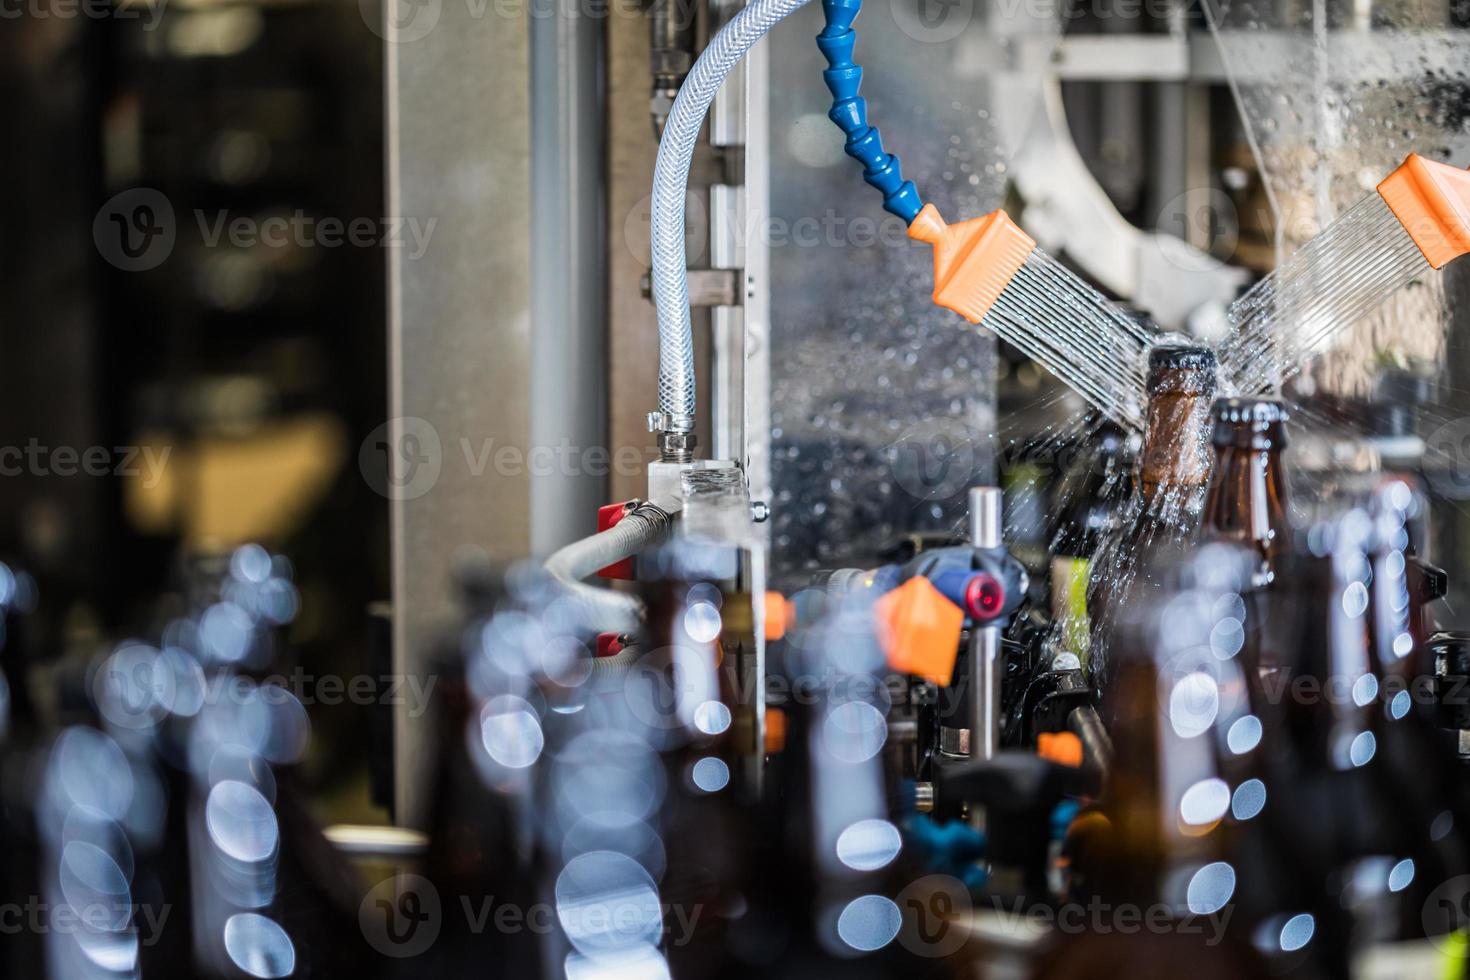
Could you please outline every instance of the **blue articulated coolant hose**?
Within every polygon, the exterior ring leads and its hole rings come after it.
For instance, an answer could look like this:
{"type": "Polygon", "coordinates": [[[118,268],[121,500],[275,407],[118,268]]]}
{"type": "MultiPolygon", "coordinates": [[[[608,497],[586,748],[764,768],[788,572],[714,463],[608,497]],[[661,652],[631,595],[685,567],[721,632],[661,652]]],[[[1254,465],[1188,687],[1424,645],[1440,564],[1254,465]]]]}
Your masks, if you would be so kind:
{"type": "Polygon", "coordinates": [[[822,0],[826,24],[817,38],[817,45],[830,66],[822,73],[834,101],[828,116],[846,135],[845,152],[864,166],[864,180],[883,194],[883,208],[910,224],[923,207],[914,183],[903,179],[898,157],[884,150],[879,129],[868,124],[866,100],[858,94],[864,69],[852,61],[856,37],[852,24],[860,13],[862,0],[822,0]]]}

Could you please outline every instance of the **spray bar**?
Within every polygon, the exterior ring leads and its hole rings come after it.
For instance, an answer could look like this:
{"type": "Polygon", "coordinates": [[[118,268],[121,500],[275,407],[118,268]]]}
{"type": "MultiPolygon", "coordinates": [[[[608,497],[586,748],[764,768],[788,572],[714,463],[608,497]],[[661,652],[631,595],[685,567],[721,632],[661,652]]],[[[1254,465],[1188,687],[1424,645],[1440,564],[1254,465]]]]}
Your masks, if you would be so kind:
{"type": "Polygon", "coordinates": [[[1470,250],[1470,172],[1411,153],[1404,163],[1378,185],[1376,192],[1352,207],[1230,306],[1231,333],[1221,345],[1220,355],[1225,381],[1237,392],[1248,395],[1274,391],[1300,368],[1303,357],[1381,305],[1387,296],[1425,274],[1427,266],[1437,269],[1470,250]]]}

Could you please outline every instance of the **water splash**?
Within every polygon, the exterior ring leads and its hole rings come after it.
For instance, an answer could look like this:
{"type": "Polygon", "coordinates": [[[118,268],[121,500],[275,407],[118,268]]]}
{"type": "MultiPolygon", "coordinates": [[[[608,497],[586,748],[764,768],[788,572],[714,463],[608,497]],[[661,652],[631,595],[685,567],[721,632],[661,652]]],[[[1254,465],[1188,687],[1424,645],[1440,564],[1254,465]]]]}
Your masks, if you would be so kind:
{"type": "Polygon", "coordinates": [[[1304,358],[1325,346],[1332,337],[1376,310],[1391,295],[1429,271],[1428,263],[1382,198],[1374,193],[1351,208],[1229,307],[1230,332],[1218,349],[1224,383],[1241,395],[1255,395],[1279,390],[1282,383],[1300,370],[1304,358]]]}
{"type": "MultiPolygon", "coordinates": [[[[1105,686],[1111,663],[1110,638],[1117,634],[1120,614],[1126,611],[1123,604],[1128,596],[1136,601],[1144,589],[1154,588],[1157,594],[1162,594],[1162,583],[1151,579],[1155,556],[1194,539],[1198,533],[1206,491],[1206,486],[1162,485],[1151,500],[1147,500],[1136,482],[1115,518],[1115,532],[1107,536],[1093,558],[1088,603],[1092,639],[1087,666],[1095,684],[1105,686]]],[[[1199,426],[1190,438],[1207,441],[1209,426],[1199,426]]]]}
{"type": "MultiPolygon", "coordinates": [[[[1431,271],[1421,252],[1379,194],[1371,194],[1356,204],[1228,307],[1229,333],[1217,347],[1222,394],[1254,395],[1279,392],[1283,382],[1299,372],[1308,357],[1322,350],[1337,335],[1370,316],[1398,292],[1431,271]]],[[[1131,318],[1042,250],[1036,248],[1005,289],[981,324],[1026,353],[1105,415],[1134,433],[1144,430],[1146,356],[1159,334],[1131,318]]]]}
{"type": "Polygon", "coordinates": [[[1095,290],[1040,249],[1034,249],[981,323],[1041,364],[1112,420],[1137,433],[1144,429],[1144,387],[1147,352],[1155,338],[1151,329],[1126,315],[1095,290]]]}

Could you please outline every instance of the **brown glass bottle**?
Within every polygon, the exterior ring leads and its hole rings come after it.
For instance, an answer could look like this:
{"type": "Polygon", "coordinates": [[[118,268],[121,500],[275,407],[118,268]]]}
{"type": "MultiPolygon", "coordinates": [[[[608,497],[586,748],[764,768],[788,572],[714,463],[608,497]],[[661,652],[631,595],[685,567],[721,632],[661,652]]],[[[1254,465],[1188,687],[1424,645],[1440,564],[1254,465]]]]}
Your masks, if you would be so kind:
{"type": "Polygon", "coordinates": [[[1268,586],[1275,579],[1277,558],[1286,543],[1288,532],[1286,512],[1287,491],[1281,454],[1286,444],[1285,424],[1289,417],[1286,407],[1278,400],[1263,398],[1221,398],[1214,403],[1212,441],[1214,449],[1213,473],[1205,503],[1201,535],[1205,540],[1224,541],[1253,549],[1261,558],[1252,583],[1256,587],[1268,586]]]}
{"type": "Polygon", "coordinates": [[[1137,492],[1126,506],[1114,532],[1107,537],[1094,560],[1088,598],[1088,614],[1092,625],[1088,668],[1097,684],[1106,685],[1112,626],[1120,617],[1116,605],[1124,594],[1146,596],[1159,587],[1149,579],[1150,555],[1193,538],[1198,527],[1213,462],[1209,444],[1210,411],[1216,388],[1217,360],[1209,348],[1179,344],[1160,344],[1149,353],[1147,383],[1148,403],[1146,429],[1138,466],[1137,492]],[[1132,588],[1137,578],[1140,589],[1132,588]]]}
{"type": "Polygon", "coordinates": [[[1216,388],[1217,363],[1214,353],[1207,348],[1183,345],[1159,345],[1150,352],[1147,382],[1148,405],[1145,436],[1140,461],[1140,480],[1144,509],[1156,519],[1192,525],[1198,516],[1209,480],[1212,460],[1208,442],[1210,411],[1216,388]]]}
{"type": "Polygon", "coordinates": [[[1210,678],[1229,688],[1230,665],[1190,637],[1208,636],[1225,612],[1226,581],[1220,575],[1222,561],[1229,565],[1230,582],[1242,581],[1248,573],[1231,548],[1192,552],[1187,541],[1175,540],[1166,548],[1146,549],[1140,559],[1149,565],[1129,582],[1118,602],[1110,686],[1114,720],[1110,728],[1114,751],[1108,778],[1097,804],[1071,826],[1066,847],[1070,862],[1063,912],[1080,907],[1107,909],[1078,937],[1067,936],[1036,975],[1047,980],[1126,976],[1258,978],[1268,974],[1247,940],[1257,915],[1254,891],[1261,884],[1237,855],[1237,831],[1228,811],[1231,794],[1218,766],[1217,749],[1230,722],[1210,678]],[[1123,942],[1108,913],[1145,908],[1153,918],[1150,926],[1123,942]]]}

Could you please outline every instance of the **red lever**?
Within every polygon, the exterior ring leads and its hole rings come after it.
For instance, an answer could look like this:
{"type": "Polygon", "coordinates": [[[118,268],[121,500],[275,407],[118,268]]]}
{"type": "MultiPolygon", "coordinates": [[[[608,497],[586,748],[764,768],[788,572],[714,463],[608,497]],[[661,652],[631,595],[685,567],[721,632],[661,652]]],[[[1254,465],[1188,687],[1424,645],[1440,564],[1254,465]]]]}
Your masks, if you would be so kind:
{"type": "MultiPolygon", "coordinates": [[[[598,511],[598,532],[605,531],[615,526],[636,507],[636,500],[602,506],[598,511]]],[[[635,578],[634,557],[629,556],[598,571],[597,576],[608,579],[631,580],[635,578]]]]}

